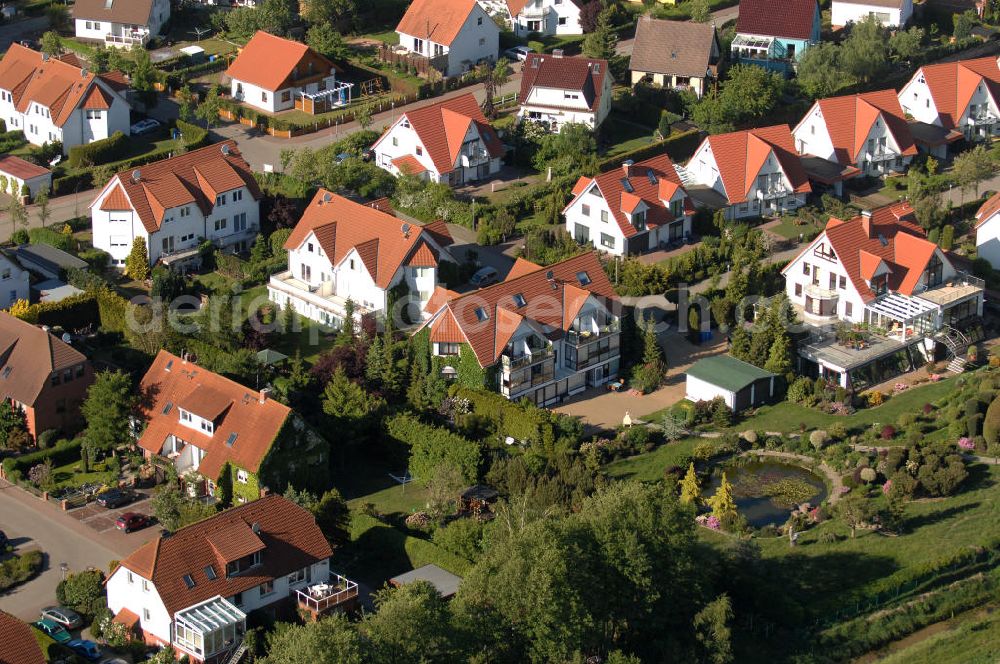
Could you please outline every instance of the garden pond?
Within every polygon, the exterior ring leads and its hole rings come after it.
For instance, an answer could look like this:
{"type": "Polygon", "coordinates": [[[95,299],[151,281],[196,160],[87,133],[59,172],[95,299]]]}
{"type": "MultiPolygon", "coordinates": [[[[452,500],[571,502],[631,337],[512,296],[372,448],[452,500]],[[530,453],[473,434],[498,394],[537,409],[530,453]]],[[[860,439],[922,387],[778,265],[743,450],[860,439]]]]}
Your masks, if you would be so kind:
{"type": "Polygon", "coordinates": [[[827,498],[828,490],[822,478],[807,469],[773,460],[751,460],[743,456],[733,462],[714,468],[710,481],[702,494],[707,497],[713,495],[720,485],[723,470],[733,488],[733,497],[739,511],[753,528],[784,524],[795,507],[806,502],[816,507],[827,498]]]}

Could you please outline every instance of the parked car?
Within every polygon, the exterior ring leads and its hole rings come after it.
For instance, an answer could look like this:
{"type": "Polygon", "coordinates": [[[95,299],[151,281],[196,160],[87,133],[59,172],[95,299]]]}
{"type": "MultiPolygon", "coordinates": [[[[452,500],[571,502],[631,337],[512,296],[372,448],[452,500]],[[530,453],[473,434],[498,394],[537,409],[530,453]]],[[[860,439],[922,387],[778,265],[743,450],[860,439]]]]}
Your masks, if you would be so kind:
{"type": "Polygon", "coordinates": [[[69,641],[66,645],[69,649],[73,650],[77,655],[81,656],[90,661],[98,661],[103,655],[99,645],[93,641],[78,639],[74,639],[69,641]]]}
{"type": "Polygon", "coordinates": [[[530,53],[534,53],[534,50],[526,46],[521,45],[510,48],[503,52],[503,56],[507,58],[511,61],[525,61],[530,53]]]}
{"type": "Polygon", "coordinates": [[[480,288],[495,283],[499,280],[499,275],[496,269],[487,265],[474,273],[470,279],[470,283],[478,288],[480,288]]]}
{"type": "Polygon", "coordinates": [[[61,626],[52,620],[45,618],[31,624],[35,627],[50,637],[58,643],[64,644],[72,640],[71,635],[61,626]]]}
{"type": "Polygon", "coordinates": [[[43,609],[40,614],[42,619],[48,619],[60,625],[66,629],[75,629],[81,626],[83,622],[81,617],[74,611],[65,607],[51,606],[43,609]]]}
{"type": "Polygon", "coordinates": [[[133,135],[141,135],[152,131],[159,127],[161,123],[157,120],[152,118],[146,118],[130,126],[130,133],[133,135]]]}
{"type": "Polygon", "coordinates": [[[107,508],[117,508],[128,504],[134,501],[136,497],[134,493],[130,491],[122,489],[111,489],[99,494],[96,498],[96,502],[100,505],[107,508]]]}
{"type": "Polygon", "coordinates": [[[150,524],[150,520],[148,516],[139,513],[131,512],[125,512],[120,515],[116,522],[116,528],[127,533],[144,528],[150,524]]]}
{"type": "Polygon", "coordinates": [[[335,156],[334,161],[333,159],[335,165],[339,165],[354,155],[346,152],[342,152],[335,156]]]}

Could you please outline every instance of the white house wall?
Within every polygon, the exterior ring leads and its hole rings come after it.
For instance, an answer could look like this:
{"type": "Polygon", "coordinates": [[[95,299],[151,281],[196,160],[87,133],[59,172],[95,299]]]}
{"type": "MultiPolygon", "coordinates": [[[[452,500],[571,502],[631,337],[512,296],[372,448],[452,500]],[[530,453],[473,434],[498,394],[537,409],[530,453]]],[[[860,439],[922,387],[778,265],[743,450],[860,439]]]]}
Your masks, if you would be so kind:
{"type": "Polygon", "coordinates": [[[839,2],[835,0],[832,4],[831,13],[831,24],[835,26],[845,26],[851,22],[857,23],[870,15],[882,16],[882,24],[887,27],[898,27],[906,24],[912,14],[912,0],[903,0],[900,8],[895,8],[876,5],[856,4],[844,2],[839,2]]]}
{"type": "Polygon", "coordinates": [[[830,290],[830,274],[835,275],[836,281],[833,291],[837,293],[837,305],[836,316],[842,320],[853,322],[860,322],[864,320],[864,310],[865,304],[839,259],[832,261],[815,256],[814,250],[822,245],[828,253],[831,249],[825,232],[819,235],[794,261],[785,271],[786,293],[792,303],[805,307],[807,288],[813,283],[813,270],[819,269],[817,288],[830,290]],[[809,264],[809,275],[804,274],[803,264],[809,264]],[[851,303],[851,315],[847,314],[847,303],[851,303]],[[843,278],[845,287],[840,289],[841,278],[843,278]]]}
{"type": "Polygon", "coordinates": [[[18,300],[28,300],[30,295],[30,274],[5,256],[0,255],[0,308],[7,309],[18,300]]]}
{"type": "Polygon", "coordinates": [[[934,125],[941,126],[941,121],[934,101],[921,69],[913,77],[898,93],[898,99],[904,112],[912,116],[918,121],[934,125]]]}
{"type": "Polygon", "coordinates": [[[797,151],[801,154],[810,154],[826,160],[836,162],[836,156],[826,123],[819,104],[814,104],[811,109],[795,128],[792,133],[797,151]]]}
{"type": "Polygon", "coordinates": [[[373,147],[376,154],[376,165],[396,175],[400,173],[392,163],[392,160],[404,155],[413,155],[416,159],[433,177],[436,182],[439,175],[436,170],[426,148],[420,140],[416,132],[409,123],[407,118],[403,115],[392,127],[373,147]],[[416,153],[418,146],[423,154],[416,153]]]}
{"type": "Polygon", "coordinates": [[[732,392],[690,375],[686,375],[686,398],[693,402],[706,401],[710,401],[718,397],[722,397],[729,408],[733,410],[734,406],[735,394],[732,392]]]}
{"type": "Polygon", "coordinates": [[[572,0],[533,0],[514,20],[514,32],[519,36],[525,36],[533,32],[537,32],[544,35],[583,34],[583,30],[579,20],[580,10],[572,0]],[[530,30],[529,21],[539,21],[538,30],[530,30]],[[543,18],[538,15],[541,8],[548,8],[543,18]]]}
{"type": "Polygon", "coordinates": [[[108,608],[116,615],[122,608],[127,608],[139,617],[142,630],[165,643],[171,642],[171,629],[172,619],[152,582],[147,580],[144,590],[143,577],[120,566],[108,580],[106,585],[108,608]],[[145,610],[149,611],[149,620],[145,616],[145,610]]]}
{"type": "Polygon", "coordinates": [[[986,259],[996,269],[1000,269],[1000,215],[994,214],[984,223],[976,229],[976,233],[977,253],[978,257],[986,259]]]}

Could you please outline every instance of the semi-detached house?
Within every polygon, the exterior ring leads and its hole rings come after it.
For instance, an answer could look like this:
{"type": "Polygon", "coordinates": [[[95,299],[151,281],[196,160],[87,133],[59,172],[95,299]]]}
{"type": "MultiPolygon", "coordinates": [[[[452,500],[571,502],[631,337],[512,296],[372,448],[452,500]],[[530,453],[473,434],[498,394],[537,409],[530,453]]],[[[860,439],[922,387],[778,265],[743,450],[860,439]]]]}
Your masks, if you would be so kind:
{"type": "Polygon", "coordinates": [[[118,131],[128,135],[130,124],[130,109],[117,84],[75,64],[75,58],[57,59],[13,43],[0,62],[0,117],[5,121],[8,130],[22,130],[29,143],[39,145],[61,141],[65,155],[71,147],[107,138],[118,131]]]}
{"type": "Polygon", "coordinates": [[[689,195],[700,205],[724,210],[727,219],[774,215],[794,210],[804,205],[811,188],[800,160],[795,152],[792,136],[786,124],[709,136],[701,143],[688,163],[679,173],[689,195]]]}
{"type": "Polygon", "coordinates": [[[584,33],[580,20],[581,9],[586,4],[585,0],[506,0],[502,2],[504,12],[510,20],[514,35],[525,37],[532,34],[549,35],[579,35],[584,33]]]}
{"type": "Polygon", "coordinates": [[[312,200],[284,246],[288,253],[288,270],[272,276],[268,284],[269,299],[282,307],[290,307],[303,316],[330,326],[338,326],[347,315],[349,299],[356,317],[385,312],[392,299],[401,303],[408,294],[421,310],[437,285],[439,266],[442,261],[455,262],[446,248],[453,242],[443,221],[417,227],[372,206],[360,204],[321,188],[312,200]]]}
{"type": "Polygon", "coordinates": [[[939,157],[945,156],[948,145],[962,138],[971,142],[990,142],[1000,131],[1000,68],[995,57],[980,58],[922,66],[898,93],[898,101],[903,111],[914,119],[909,126],[919,147],[939,157]]]}
{"type": "Polygon", "coordinates": [[[75,34],[78,38],[103,42],[104,46],[130,49],[135,46],[144,47],[152,37],[156,36],[170,17],[171,6],[169,0],[75,0],[72,12],[75,23],[75,34]]]}
{"type": "Polygon", "coordinates": [[[525,398],[538,405],[549,405],[594,386],[602,385],[617,377],[620,367],[620,304],[595,252],[590,252],[544,267],[519,258],[504,282],[462,295],[439,288],[425,307],[431,317],[421,328],[428,330],[434,366],[447,379],[457,379],[466,384],[474,380],[512,400],[525,398]]]}
{"type": "Polygon", "coordinates": [[[430,181],[446,183],[452,186],[461,186],[467,182],[485,179],[500,171],[505,150],[496,132],[489,124],[474,96],[471,93],[405,112],[373,145],[376,164],[394,175],[414,175],[430,181]]]}
{"type": "Polygon", "coordinates": [[[199,259],[198,247],[207,239],[226,251],[246,251],[258,235],[260,191],[249,165],[241,155],[234,141],[228,140],[115,175],[103,188],[90,206],[94,246],[110,253],[113,266],[122,268],[135,240],[141,237],[147,244],[150,264],[159,262],[181,268],[197,263],[199,259]]]}
{"type": "Polygon", "coordinates": [[[641,253],[671,244],[685,241],[691,235],[691,223],[694,207],[668,155],[664,154],[637,163],[625,162],[622,167],[591,177],[581,177],[573,188],[573,198],[563,211],[567,232],[582,244],[592,243],[599,250],[618,256],[641,253]]]}
{"type": "Polygon", "coordinates": [[[431,65],[447,76],[456,76],[475,68],[480,62],[494,62],[498,55],[500,30],[496,23],[475,0],[413,0],[396,29],[400,49],[427,58],[431,65]]]}
{"type": "Polygon", "coordinates": [[[819,375],[845,387],[860,388],[886,380],[902,370],[921,365],[937,353],[939,343],[955,356],[970,342],[966,334],[983,311],[983,281],[956,269],[946,253],[928,239],[914,217],[912,207],[906,202],[864,212],[851,220],[830,219],[824,231],[784,268],[787,297],[813,331],[812,337],[800,345],[800,353],[808,364],[801,373],[819,375]],[[870,332],[864,339],[839,338],[825,329],[842,324],[855,324],[870,332]]]}
{"type": "Polygon", "coordinates": [[[159,646],[171,645],[177,653],[199,664],[223,664],[239,661],[246,649],[244,642],[247,614],[256,611],[273,619],[289,617],[298,608],[316,617],[351,607],[357,602],[358,584],[330,571],[331,546],[310,512],[279,495],[273,494],[226,511],[172,533],[163,533],[135,550],[115,567],[106,583],[108,605],[116,623],[123,624],[148,645],[159,646]]]}

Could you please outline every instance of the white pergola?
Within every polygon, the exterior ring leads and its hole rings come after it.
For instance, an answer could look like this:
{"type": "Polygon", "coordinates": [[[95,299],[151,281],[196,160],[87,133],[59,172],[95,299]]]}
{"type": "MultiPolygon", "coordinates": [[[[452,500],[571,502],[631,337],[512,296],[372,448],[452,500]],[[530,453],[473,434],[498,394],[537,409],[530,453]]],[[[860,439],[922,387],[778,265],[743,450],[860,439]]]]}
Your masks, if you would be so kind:
{"type": "Polygon", "coordinates": [[[317,102],[324,100],[328,101],[330,108],[348,106],[352,102],[351,91],[354,85],[353,83],[337,82],[333,87],[313,93],[309,93],[304,91],[300,92],[302,97],[317,102]]]}
{"type": "Polygon", "coordinates": [[[911,297],[895,293],[890,293],[867,307],[867,316],[869,324],[884,328],[889,331],[891,336],[899,336],[901,341],[919,334],[934,330],[938,307],[919,298],[911,297]]]}
{"type": "Polygon", "coordinates": [[[174,617],[174,643],[183,650],[203,660],[215,654],[232,648],[242,639],[245,632],[246,615],[234,605],[219,595],[210,599],[177,612],[174,617]]]}

